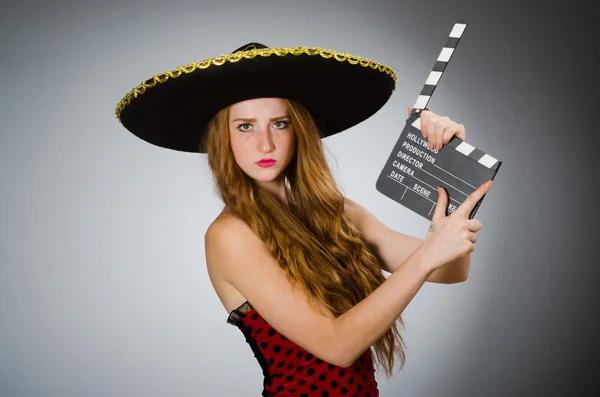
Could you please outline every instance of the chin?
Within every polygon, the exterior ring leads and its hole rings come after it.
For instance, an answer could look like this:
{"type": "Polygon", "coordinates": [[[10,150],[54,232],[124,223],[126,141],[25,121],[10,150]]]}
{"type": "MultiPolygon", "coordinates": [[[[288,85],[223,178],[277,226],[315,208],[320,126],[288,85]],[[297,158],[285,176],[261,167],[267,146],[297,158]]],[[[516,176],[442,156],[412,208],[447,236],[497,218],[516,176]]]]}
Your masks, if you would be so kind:
{"type": "Polygon", "coordinates": [[[256,181],[256,182],[265,183],[274,182],[279,180],[283,181],[285,179],[284,178],[281,171],[276,171],[274,170],[271,172],[256,173],[255,175],[250,175],[252,179],[256,181]]]}
{"type": "Polygon", "coordinates": [[[269,177],[263,176],[261,177],[253,177],[252,179],[257,182],[262,183],[266,183],[275,182],[280,179],[277,177],[279,176],[269,177]]]}

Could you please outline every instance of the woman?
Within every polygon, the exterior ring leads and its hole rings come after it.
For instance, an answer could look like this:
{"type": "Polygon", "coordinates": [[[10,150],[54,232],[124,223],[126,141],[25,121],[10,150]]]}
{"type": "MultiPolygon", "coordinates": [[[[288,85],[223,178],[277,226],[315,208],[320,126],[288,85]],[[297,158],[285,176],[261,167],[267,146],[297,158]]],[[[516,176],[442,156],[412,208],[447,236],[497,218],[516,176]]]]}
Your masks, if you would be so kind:
{"type": "MultiPolygon", "coordinates": [[[[272,49],[253,42],[229,54],[180,68],[148,80],[128,94],[117,107],[117,115],[128,130],[150,143],[177,150],[207,152],[217,189],[226,206],[205,233],[206,262],[210,279],[229,316],[227,321],[239,327],[264,371],[264,396],[378,396],[374,364],[381,366],[389,377],[397,358],[404,364],[404,345],[398,330],[403,310],[425,282],[452,283],[466,280],[471,256],[481,223],[468,215],[491,186],[491,181],[477,189],[452,215],[446,216],[447,197],[442,188],[429,232],[423,240],[388,229],[364,208],[339,193],[322,151],[321,138],[338,133],[372,116],[390,97],[396,78],[391,68],[361,58],[313,48],[272,49]],[[381,270],[391,273],[387,280],[381,270]]],[[[423,135],[438,149],[455,135],[465,140],[464,126],[426,110],[420,114],[423,135]]]]}

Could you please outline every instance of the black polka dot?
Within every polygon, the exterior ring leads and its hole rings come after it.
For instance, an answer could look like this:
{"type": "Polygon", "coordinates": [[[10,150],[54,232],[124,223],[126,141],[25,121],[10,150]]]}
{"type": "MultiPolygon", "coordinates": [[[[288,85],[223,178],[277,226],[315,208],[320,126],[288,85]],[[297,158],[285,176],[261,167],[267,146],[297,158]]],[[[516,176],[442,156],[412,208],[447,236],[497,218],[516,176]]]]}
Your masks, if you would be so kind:
{"type": "Polygon", "coordinates": [[[302,351],[298,351],[296,354],[297,359],[298,358],[301,358],[302,357],[304,353],[302,351]]]}
{"type": "Polygon", "coordinates": [[[293,394],[296,393],[296,389],[290,389],[289,392],[293,394]]]}
{"type": "Polygon", "coordinates": [[[362,385],[358,384],[357,387],[357,389],[359,392],[362,391],[362,385]]]}
{"type": "Polygon", "coordinates": [[[363,363],[364,363],[365,359],[364,355],[360,357],[360,362],[363,363]]]}
{"type": "Polygon", "coordinates": [[[293,367],[294,364],[292,363],[290,363],[287,368],[288,369],[294,368],[293,367]]]}
{"type": "Polygon", "coordinates": [[[316,384],[313,384],[309,386],[310,390],[315,391],[319,388],[318,387],[316,384]]]}
{"type": "Polygon", "coordinates": [[[270,329],[268,332],[268,336],[274,336],[276,332],[274,329],[270,329]]]}
{"type": "Polygon", "coordinates": [[[366,392],[365,397],[371,397],[371,394],[368,392],[366,392]]]}
{"type": "Polygon", "coordinates": [[[300,372],[305,368],[301,365],[297,367],[296,370],[298,372],[300,372]]]}
{"type": "Polygon", "coordinates": [[[367,377],[366,374],[364,374],[362,375],[362,379],[365,383],[367,381],[367,377]]]}
{"type": "Polygon", "coordinates": [[[268,362],[269,362],[270,365],[273,365],[274,363],[274,359],[273,358],[269,358],[268,362]]]}
{"type": "Polygon", "coordinates": [[[282,361],[280,361],[279,363],[278,361],[277,367],[280,368],[284,368],[282,367],[286,364],[282,361]]]}
{"type": "Polygon", "coordinates": [[[273,350],[275,353],[279,353],[281,350],[281,346],[277,345],[275,346],[274,346],[273,350]]]}
{"type": "Polygon", "coordinates": [[[305,357],[306,362],[307,361],[310,361],[314,356],[312,354],[308,353],[305,357]]]}
{"type": "Polygon", "coordinates": [[[342,387],[340,391],[343,395],[347,394],[348,390],[346,387],[342,387]]]}
{"type": "Polygon", "coordinates": [[[346,374],[345,375],[345,371],[344,369],[340,369],[338,373],[340,377],[344,377],[346,374]]]}
{"type": "Polygon", "coordinates": [[[336,380],[332,380],[330,383],[331,387],[335,388],[336,387],[339,385],[337,381],[336,380]]]}
{"type": "Polygon", "coordinates": [[[325,381],[326,379],[326,374],[321,374],[318,379],[321,381],[325,381]]]}
{"type": "Polygon", "coordinates": [[[332,370],[336,367],[334,365],[330,364],[328,364],[328,369],[330,370],[332,370]]]}
{"type": "Polygon", "coordinates": [[[324,363],[324,361],[320,359],[318,359],[317,358],[316,363],[320,365],[324,363]]]}
{"type": "Polygon", "coordinates": [[[307,393],[303,393],[299,396],[302,397],[309,397],[309,396],[307,393]]]}
{"type": "Polygon", "coordinates": [[[287,356],[288,356],[293,352],[293,348],[292,350],[291,348],[287,350],[285,354],[287,356]]]}
{"type": "Polygon", "coordinates": [[[259,334],[262,333],[263,329],[262,328],[258,328],[260,329],[256,330],[255,334],[259,334]]]}
{"type": "Polygon", "coordinates": [[[357,366],[354,367],[354,372],[358,374],[359,372],[360,374],[360,368],[357,366]]]}
{"type": "Polygon", "coordinates": [[[350,376],[349,381],[350,384],[353,384],[354,382],[354,377],[352,376],[350,376]]]}
{"type": "Polygon", "coordinates": [[[310,376],[314,375],[315,371],[313,368],[309,368],[307,371],[307,374],[310,376]]]}
{"type": "Polygon", "coordinates": [[[281,340],[285,340],[284,341],[288,339],[283,335],[280,336],[281,340]]]}
{"type": "Polygon", "coordinates": [[[282,391],[284,387],[282,386],[284,385],[281,385],[277,386],[276,390],[280,392],[282,391]]]}
{"type": "Polygon", "coordinates": [[[329,397],[329,392],[325,390],[324,389],[321,393],[321,396],[324,397],[329,397]]]}
{"type": "Polygon", "coordinates": [[[299,386],[303,386],[306,382],[306,380],[302,379],[297,382],[297,383],[299,386]]]}
{"type": "Polygon", "coordinates": [[[251,316],[251,320],[257,320],[259,316],[257,315],[259,314],[255,313],[251,316]]]}
{"type": "Polygon", "coordinates": [[[268,343],[266,342],[262,342],[260,346],[263,348],[263,349],[268,347],[268,343]]]}
{"type": "Polygon", "coordinates": [[[292,375],[288,375],[286,378],[286,381],[289,382],[293,381],[294,377],[292,375]]]}

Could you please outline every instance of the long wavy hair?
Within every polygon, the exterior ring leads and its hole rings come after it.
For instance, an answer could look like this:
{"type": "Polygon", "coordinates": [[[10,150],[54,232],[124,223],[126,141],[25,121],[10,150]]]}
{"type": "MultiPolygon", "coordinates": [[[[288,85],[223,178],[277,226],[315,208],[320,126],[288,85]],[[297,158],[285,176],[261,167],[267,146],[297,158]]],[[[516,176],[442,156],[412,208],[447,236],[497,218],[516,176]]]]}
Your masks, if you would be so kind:
{"type": "MultiPolygon", "coordinates": [[[[307,294],[312,307],[319,310],[315,302],[319,302],[337,318],[366,297],[386,280],[380,269],[379,257],[365,244],[359,231],[346,215],[344,208],[344,198],[338,189],[324,155],[319,129],[309,112],[297,102],[284,99],[295,133],[295,153],[285,172],[290,208],[284,205],[269,192],[259,187],[235,162],[230,143],[229,120],[229,108],[225,108],[211,119],[204,143],[217,190],[227,209],[246,222],[266,244],[271,254],[285,271],[289,280],[300,285],[307,294]]],[[[396,325],[404,326],[401,317],[374,345],[375,363],[384,368],[386,375],[391,377],[396,357],[400,358],[400,369],[405,363],[404,343],[396,325]]]]}

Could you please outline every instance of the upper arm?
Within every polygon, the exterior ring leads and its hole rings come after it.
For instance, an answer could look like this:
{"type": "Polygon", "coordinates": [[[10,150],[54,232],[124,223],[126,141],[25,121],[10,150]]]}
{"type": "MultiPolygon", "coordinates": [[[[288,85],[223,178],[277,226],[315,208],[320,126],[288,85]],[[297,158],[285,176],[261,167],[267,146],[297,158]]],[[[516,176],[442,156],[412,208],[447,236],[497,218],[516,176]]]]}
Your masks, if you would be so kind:
{"type": "Polygon", "coordinates": [[[263,241],[241,220],[231,216],[218,218],[210,227],[205,236],[206,258],[209,273],[227,282],[240,292],[272,327],[292,341],[314,355],[333,364],[340,361],[338,349],[333,348],[334,337],[333,318],[315,311],[309,304],[306,295],[300,287],[289,282],[285,272],[271,255],[263,241]]]}
{"type": "Polygon", "coordinates": [[[395,231],[384,224],[376,217],[359,204],[345,197],[345,211],[351,221],[360,231],[364,240],[377,254],[381,261],[381,268],[386,271],[391,273],[398,269],[401,265],[419,246],[424,240],[395,231]]]}

